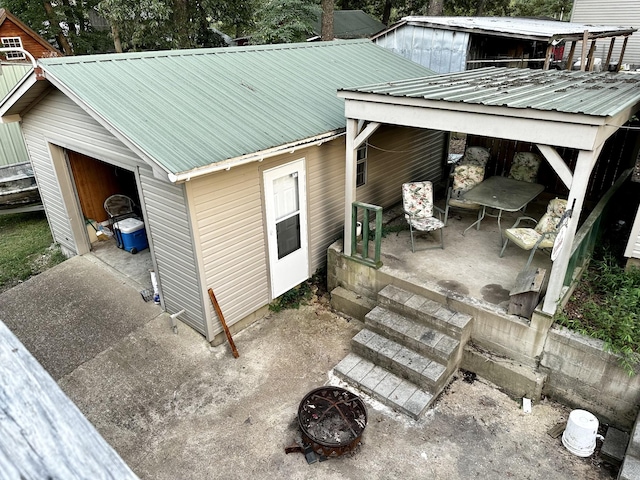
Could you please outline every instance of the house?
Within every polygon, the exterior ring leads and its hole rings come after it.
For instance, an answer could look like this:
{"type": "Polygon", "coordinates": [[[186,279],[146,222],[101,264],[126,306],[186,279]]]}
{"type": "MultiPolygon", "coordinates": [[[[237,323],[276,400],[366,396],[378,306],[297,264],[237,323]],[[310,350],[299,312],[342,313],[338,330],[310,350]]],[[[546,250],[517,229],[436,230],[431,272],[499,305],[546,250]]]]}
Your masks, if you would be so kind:
{"type": "MultiPolygon", "coordinates": [[[[38,34],[5,9],[0,9],[0,48],[23,48],[35,58],[44,58],[61,55],[59,51],[52,46],[38,34]]],[[[20,129],[18,124],[0,124],[0,166],[10,165],[29,161],[20,129]]],[[[31,61],[24,53],[8,51],[0,54],[2,65],[0,80],[0,97],[4,97],[30,69],[24,65],[31,65],[31,61]]]]}
{"type": "MultiPolygon", "coordinates": [[[[334,38],[344,39],[369,38],[387,28],[386,25],[361,10],[335,10],[333,13],[333,30],[334,38]]],[[[319,14],[314,24],[314,31],[317,36],[312,39],[320,39],[321,29],[321,22],[322,14],[319,14]]]]}
{"type": "MultiPolygon", "coordinates": [[[[634,0],[574,0],[572,9],[571,22],[607,24],[612,25],[630,25],[637,29],[640,28],[640,3],[634,0]]],[[[631,35],[626,43],[620,42],[614,46],[614,58],[618,56],[621,50],[625,45],[624,62],[629,64],[631,69],[636,69],[640,68],[640,35],[631,35]]],[[[607,53],[607,47],[606,45],[597,53],[604,59],[607,53]]]]}
{"type": "MultiPolygon", "coordinates": [[[[504,66],[548,69],[552,66],[558,66],[564,55],[569,66],[583,57],[592,59],[594,53],[576,49],[576,42],[583,39],[585,35],[593,42],[601,38],[629,37],[638,28],[580,24],[548,20],[508,17],[433,17],[409,16],[372,38],[374,42],[439,73],[449,73],[490,66],[504,66]],[[567,42],[571,47],[565,49],[567,42]]],[[[591,66],[584,61],[585,67],[591,66]]]]}
{"type": "MultiPolygon", "coordinates": [[[[309,277],[326,262],[326,248],[343,232],[345,127],[344,102],[336,96],[337,88],[429,76],[431,71],[364,40],[50,58],[38,61],[39,74],[27,75],[0,107],[3,121],[20,121],[55,241],[71,256],[91,251],[84,217],[100,221],[106,217],[101,203],[112,193],[124,193],[140,204],[164,310],[172,314],[185,310],[179,317],[213,342],[225,339],[206,291],[211,287],[233,332],[264,313],[271,301],[309,277]]],[[[357,189],[360,197],[383,206],[396,201],[400,183],[409,179],[442,175],[446,146],[446,134],[424,129],[394,127],[379,130],[358,152],[357,189]],[[385,167],[389,161],[403,164],[390,176],[385,167]]]]}
{"type": "MultiPolygon", "coordinates": [[[[0,9],[0,40],[2,48],[21,48],[25,50],[35,58],[44,58],[62,56],[61,52],[51,45],[37,33],[26,25],[18,18],[5,9],[0,9]]],[[[1,58],[5,61],[18,62],[31,62],[22,52],[4,52],[1,58]]]]}

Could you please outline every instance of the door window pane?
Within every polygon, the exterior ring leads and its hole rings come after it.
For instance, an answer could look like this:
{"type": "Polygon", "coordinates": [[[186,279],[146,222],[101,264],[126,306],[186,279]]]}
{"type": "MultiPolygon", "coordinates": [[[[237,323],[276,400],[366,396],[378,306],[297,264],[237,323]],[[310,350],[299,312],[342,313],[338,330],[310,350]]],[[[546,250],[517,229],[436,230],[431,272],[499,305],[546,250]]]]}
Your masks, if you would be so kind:
{"type": "Polygon", "coordinates": [[[276,229],[278,252],[278,260],[301,248],[300,233],[300,215],[297,214],[293,216],[281,221],[276,224],[276,229]]]}

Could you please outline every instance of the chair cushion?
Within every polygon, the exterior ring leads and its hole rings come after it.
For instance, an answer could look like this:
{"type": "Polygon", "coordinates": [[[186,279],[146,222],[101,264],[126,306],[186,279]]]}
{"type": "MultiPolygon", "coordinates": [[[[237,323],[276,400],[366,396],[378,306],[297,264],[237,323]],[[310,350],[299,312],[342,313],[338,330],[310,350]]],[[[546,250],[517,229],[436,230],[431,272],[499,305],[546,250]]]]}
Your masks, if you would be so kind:
{"type": "Polygon", "coordinates": [[[434,217],[430,217],[426,218],[410,218],[409,221],[413,229],[423,231],[433,231],[444,227],[444,223],[438,219],[434,217]]]}
{"type": "Polygon", "coordinates": [[[537,181],[537,175],[541,162],[540,156],[531,152],[517,152],[514,157],[508,177],[514,179],[527,182],[534,183],[537,181]]]}
{"type": "Polygon", "coordinates": [[[414,219],[418,217],[423,218],[430,218],[433,214],[433,187],[431,182],[411,182],[402,185],[403,209],[410,215],[404,215],[407,219],[411,218],[414,219]]]}
{"type": "Polygon", "coordinates": [[[472,165],[477,166],[486,167],[487,164],[490,157],[490,153],[486,148],[477,146],[472,146],[466,148],[465,152],[462,158],[458,164],[461,165],[472,165]]]}
{"type": "Polygon", "coordinates": [[[505,236],[511,241],[517,245],[521,248],[525,250],[530,250],[534,247],[540,236],[534,229],[530,228],[511,228],[505,230],[505,236]]]}
{"type": "Polygon", "coordinates": [[[454,192],[466,192],[481,182],[484,178],[485,169],[483,167],[475,165],[459,165],[454,168],[454,175],[452,188],[454,192]]]}
{"type": "Polygon", "coordinates": [[[479,204],[471,202],[462,198],[454,198],[453,194],[452,193],[452,197],[449,201],[449,206],[470,209],[474,209],[476,210],[482,207],[479,204]]]}

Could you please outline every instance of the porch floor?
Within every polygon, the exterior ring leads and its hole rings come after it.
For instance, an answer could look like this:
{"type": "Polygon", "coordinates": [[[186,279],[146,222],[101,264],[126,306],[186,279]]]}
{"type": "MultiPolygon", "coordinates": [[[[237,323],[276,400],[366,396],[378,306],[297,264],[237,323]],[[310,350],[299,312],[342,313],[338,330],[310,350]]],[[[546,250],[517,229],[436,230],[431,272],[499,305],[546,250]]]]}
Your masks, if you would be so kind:
{"type": "MultiPolygon", "coordinates": [[[[510,298],[509,293],[514,286],[518,273],[524,269],[530,252],[521,249],[512,242],[506,247],[503,258],[499,257],[501,246],[501,237],[496,218],[487,216],[482,220],[479,231],[475,227],[462,234],[477,218],[477,211],[455,209],[450,211],[448,223],[444,230],[444,250],[439,248],[425,250],[429,247],[438,246],[439,232],[419,234],[416,239],[416,252],[412,253],[409,229],[391,233],[382,239],[381,253],[382,271],[391,276],[424,288],[448,291],[473,299],[477,302],[489,304],[491,310],[507,310],[510,298]]],[[[543,194],[528,206],[525,214],[521,212],[504,212],[501,221],[502,230],[511,227],[519,216],[526,215],[538,219],[542,216],[550,198],[543,194]]],[[[548,254],[542,251],[537,251],[530,266],[545,268],[547,282],[550,274],[552,263],[548,254]]],[[[384,221],[387,226],[407,225],[399,207],[385,211],[384,221]]],[[[444,209],[444,200],[435,203],[444,209]]],[[[522,226],[534,226],[529,221],[522,226]]]]}

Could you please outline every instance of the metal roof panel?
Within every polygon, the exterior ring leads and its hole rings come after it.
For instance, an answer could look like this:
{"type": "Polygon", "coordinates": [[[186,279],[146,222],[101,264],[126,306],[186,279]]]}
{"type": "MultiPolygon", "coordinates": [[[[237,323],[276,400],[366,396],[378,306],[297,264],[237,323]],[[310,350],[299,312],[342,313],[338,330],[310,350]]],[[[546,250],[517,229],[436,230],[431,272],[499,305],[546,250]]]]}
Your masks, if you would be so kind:
{"type": "Polygon", "coordinates": [[[620,73],[599,73],[571,71],[519,69],[502,67],[489,67],[464,72],[426,77],[424,78],[390,82],[341,90],[347,92],[354,92],[462,103],[501,106],[513,108],[554,111],[603,117],[612,116],[629,107],[640,103],[640,75],[620,73]]]}
{"type": "Polygon", "coordinates": [[[172,51],[54,58],[39,61],[48,77],[65,88],[169,172],[177,174],[225,160],[325,134],[345,128],[344,101],[336,96],[337,88],[367,83],[427,76],[433,72],[365,40],[172,51]]]}

